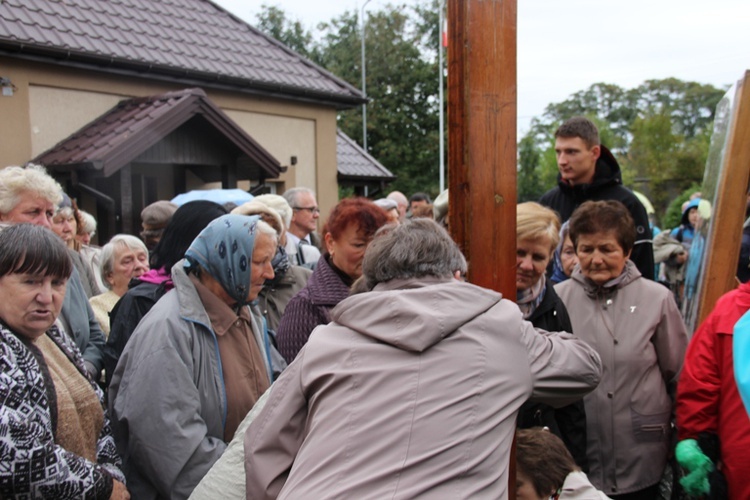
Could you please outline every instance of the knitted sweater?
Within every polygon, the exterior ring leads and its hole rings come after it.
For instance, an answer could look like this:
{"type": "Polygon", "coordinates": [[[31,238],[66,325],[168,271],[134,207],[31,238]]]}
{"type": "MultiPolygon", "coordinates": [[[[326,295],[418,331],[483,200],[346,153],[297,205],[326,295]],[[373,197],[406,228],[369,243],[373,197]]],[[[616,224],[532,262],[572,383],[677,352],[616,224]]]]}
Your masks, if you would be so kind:
{"type": "Polygon", "coordinates": [[[349,296],[350,289],[331,266],[325,256],[320,258],[317,266],[305,287],[290,300],[280,322],[277,334],[279,351],[290,364],[305,344],[315,327],[329,323],[331,319],[330,312],[338,303],[349,296]]]}

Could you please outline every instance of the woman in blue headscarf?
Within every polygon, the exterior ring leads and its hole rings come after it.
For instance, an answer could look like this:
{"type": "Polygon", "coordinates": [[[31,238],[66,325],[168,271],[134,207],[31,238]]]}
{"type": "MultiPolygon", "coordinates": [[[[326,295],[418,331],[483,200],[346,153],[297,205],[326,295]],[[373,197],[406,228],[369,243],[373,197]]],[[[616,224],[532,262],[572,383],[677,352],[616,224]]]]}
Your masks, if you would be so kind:
{"type": "Polygon", "coordinates": [[[239,424],[273,380],[262,319],[247,306],[256,299],[266,280],[274,277],[271,263],[277,248],[277,233],[257,216],[230,215],[213,220],[199,235],[186,252],[185,258],[171,269],[175,288],[159,300],[139,324],[121,356],[110,385],[109,401],[119,451],[124,458],[123,467],[133,498],[186,498],[223,452],[239,424]]]}

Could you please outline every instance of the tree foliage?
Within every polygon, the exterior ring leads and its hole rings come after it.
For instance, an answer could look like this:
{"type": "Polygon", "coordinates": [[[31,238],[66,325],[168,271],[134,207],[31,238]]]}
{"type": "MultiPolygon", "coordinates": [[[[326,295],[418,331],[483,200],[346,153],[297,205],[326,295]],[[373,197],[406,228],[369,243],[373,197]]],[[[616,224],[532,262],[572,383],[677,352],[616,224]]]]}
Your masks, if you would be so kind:
{"type": "Polygon", "coordinates": [[[587,116],[599,126],[602,143],[614,152],[621,166],[624,184],[647,193],[659,213],[664,211],[672,198],[693,184],[701,182],[705,165],[716,106],[725,91],[712,86],[670,78],[661,80],[649,80],[635,88],[627,90],[612,84],[598,83],[574,94],[563,102],[548,105],[543,115],[532,120],[530,130],[521,141],[519,160],[519,198],[544,189],[525,186],[521,191],[521,171],[525,179],[538,179],[548,190],[555,182],[548,183],[550,164],[539,161],[534,166],[535,156],[525,149],[531,147],[526,140],[538,150],[541,157],[553,155],[554,131],[563,121],[573,116],[587,116]],[[540,169],[538,175],[532,176],[529,171],[534,168],[540,169]]]}
{"type": "MultiPolygon", "coordinates": [[[[532,119],[530,131],[519,141],[518,172],[518,201],[535,200],[556,183],[557,172],[553,133],[565,119],[578,115],[590,117],[599,127],[602,143],[614,152],[621,166],[624,184],[645,192],[661,213],[672,198],[693,184],[702,182],[716,106],[725,91],[714,86],[668,78],[660,80],[648,80],[631,90],[607,83],[596,83],[561,102],[549,104],[542,116],[532,119]]],[[[423,190],[437,195],[439,174],[438,73],[437,53],[440,36],[438,1],[426,1],[415,6],[388,5],[379,10],[372,9],[365,13],[366,82],[368,99],[367,114],[368,152],[398,176],[392,187],[407,193],[423,190]]],[[[257,27],[356,87],[361,89],[361,21],[358,10],[350,10],[317,27],[316,37],[297,20],[291,18],[280,8],[263,5],[257,27]]],[[[348,135],[362,145],[362,111],[359,107],[339,112],[338,125],[348,135]]]]}
{"type": "MultiPolygon", "coordinates": [[[[438,189],[439,169],[438,67],[436,59],[439,30],[437,26],[437,3],[413,7],[388,5],[380,10],[366,11],[365,47],[366,51],[366,71],[368,152],[396,175],[398,179],[390,186],[408,194],[417,191],[426,191],[436,196],[438,189]]],[[[292,41],[291,45],[298,53],[311,55],[314,62],[356,87],[361,89],[361,25],[358,11],[350,10],[319,26],[320,39],[316,42],[277,8],[264,6],[258,18],[260,29],[283,42],[292,41]],[[304,51],[293,44],[304,43],[304,51]]],[[[338,126],[348,135],[362,146],[362,112],[360,107],[339,113],[338,126]]]]}

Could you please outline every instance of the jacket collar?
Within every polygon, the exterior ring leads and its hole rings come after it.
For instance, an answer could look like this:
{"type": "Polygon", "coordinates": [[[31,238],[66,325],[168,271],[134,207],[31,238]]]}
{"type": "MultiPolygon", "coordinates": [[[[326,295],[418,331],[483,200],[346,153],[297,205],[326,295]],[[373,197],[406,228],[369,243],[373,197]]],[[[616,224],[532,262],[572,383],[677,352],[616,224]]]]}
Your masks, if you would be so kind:
{"type": "Polygon", "coordinates": [[[326,258],[321,258],[318,263],[316,268],[308,281],[307,286],[311,301],[315,305],[333,306],[337,304],[342,300],[349,296],[350,289],[330,266],[326,258]]]}

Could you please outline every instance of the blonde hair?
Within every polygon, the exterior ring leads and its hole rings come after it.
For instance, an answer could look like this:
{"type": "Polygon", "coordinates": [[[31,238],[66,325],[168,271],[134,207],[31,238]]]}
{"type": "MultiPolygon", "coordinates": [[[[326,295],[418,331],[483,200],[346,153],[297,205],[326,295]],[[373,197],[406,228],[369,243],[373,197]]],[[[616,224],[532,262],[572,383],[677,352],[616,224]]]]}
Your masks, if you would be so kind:
{"type": "Polygon", "coordinates": [[[552,252],[557,247],[560,238],[559,233],[561,224],[558,216],[556,212],[535,202],[527,202],[517,205],[517,241],[524,240],[537,240],[543,238],[548,238],[550,245],[552,252]]]}
{"type": "Polygon", "coordinates": [[[26,167],[10,166],[0,170],[0,214],[6,214],[12,211],[20,201],[20,195],[25,192],[31,192],[47,200],[57,207],[63,201],[62,187],[48,174],[43,166],[29,163],[26,167]]]}

